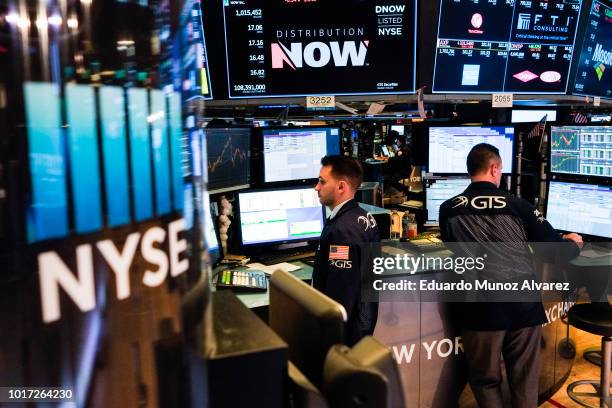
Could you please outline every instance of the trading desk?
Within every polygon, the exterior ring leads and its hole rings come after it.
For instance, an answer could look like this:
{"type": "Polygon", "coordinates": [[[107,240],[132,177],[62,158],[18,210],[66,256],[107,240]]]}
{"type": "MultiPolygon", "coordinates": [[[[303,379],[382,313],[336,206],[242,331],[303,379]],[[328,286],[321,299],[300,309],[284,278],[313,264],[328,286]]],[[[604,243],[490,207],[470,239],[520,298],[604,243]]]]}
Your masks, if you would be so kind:
{"type": "MultiPolygon", "coordinates": [[[[248,292],[236,293],[239,300],[246,306],[251,309],[265,307],[269,306],[269,286],[267,292],[248,292]]],[[[291,274],[304,281],[310,281],[312,278],[313,267],[307,264],[299,261],[291,262],[291,264],[302,267],[301,269],[291,272],[291,274]]],[[[228,267],[224,266],[220,266],[213,269],[213,275],[228,267]]],[[[244,267],[230,268],[234,270],[247,270],[250,268],[244,267]]]]}
{"type": "MultiPolygon", "coordinates": [[[[467,383],[467,369],[464,357],[459,328],[450,316],[451,305],[443,302],[422,302],[414,300],[380,301],[378,319],[374,336],[390,347],[398,363],[402,382],[408,405],[412,407],[446,407],[450,406],[477,407],[467,383]]],[[[567,343],[568,326],[561,320],[571,306],[572,302],[545,302],[545,310],[550,321],[543,326],[543,337],[541,355],[540,397],[542,401],[554,394],[564,382],[571,370],[575,358],[564,355],[562,345],[567,343]]],[[[253,309],[265,320],[269,303],[269,293],[242,293],[237,296],[246,306],[253,309]]],[[[292,273],[303,281],[311,279],[313,267],[301,262],[293,262],[303,268],[292,273]]],[[[580,257],[573,261],[573,265],[612,263],[612,255],[606,259],[600,258],[590,258],[580,257]]],[[[398,279],[407,277],[398,275],[390,276],[381,275],[383,279],[398,279]]],[[[450,254],[449,250],[430,254],[450,254]]],[[[569,327],[570,338],[573,337],[574,329],[569,327]]],[[[418,272],[414,278],[418,279],[418,272]]]]}

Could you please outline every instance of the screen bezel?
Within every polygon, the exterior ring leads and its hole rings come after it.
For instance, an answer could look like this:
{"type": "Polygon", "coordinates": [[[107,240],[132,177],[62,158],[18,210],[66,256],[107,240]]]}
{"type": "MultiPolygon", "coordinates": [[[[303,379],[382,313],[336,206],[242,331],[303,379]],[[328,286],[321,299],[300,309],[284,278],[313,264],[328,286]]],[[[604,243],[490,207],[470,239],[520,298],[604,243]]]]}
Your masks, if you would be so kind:
{"type": "Polygon", "coordinates": [[[429,158],[430,150],[430,134],[431,128],[491,128],[495,127],[512,128],[514,129],[512,145],[512,161],[510,171],[507,171],[506,165],[504,162],[504,168],[502,174],[507,176],[514,174],[515,168],[517,136],[517,126],[514,124],[482,124],[476,125],[441,123],[432,123],[427,125],[425,129],[427,133],[426,137],[426,163],[427,173],[442,176],[453,176],[468,175],[467,168],[465,173],[432,172],[430,169],[430,156],[429,158]]]}
{"type": "MultiPolygon", "coordinates": [[[[278,126],[262,127],[257,129],[258,133],[256,139],[257,146],[261,156],[259,165],[257,166],[259,173],[259,181],[258,186],[267,188],[284,187],[311,185],[316,184],[318,177],[303,179],[284,180],[269,182],[265,181],[265,174],[266,170],[265,165],[264,138],[264,132],[268,131],[283,130],[296,130],[294,131],[313,129],[337,129],[338,133],[337,138],[340,155],[342,152],[342,131],[341,127],[337,125],[319,126],[313,125],[315,126],[294,126],[290,127],[284,126],[278,126]]],[[[329,150],[326,145],[327,151],[329,150]]]]}
{"type": "MultiPolygon", "coordinates": [[[[550,192],[550,188],[551,182],[565,183],[572,184],[583,185],[608,187],[612,187],[612,183],[605,184],[594,182],[589,182],[585,179],[578,180],[576,179],[566,179],[550,178],[546,183],[546,197],[544,209],[544,215],[547,219],[548,215],[550,192]]],[[[556,229],[554,225],[551,224],[553,228],[558,231],[568,233],[575,232],[579,234],[588,241],[601,242],[608,242],[612,241],[612,238],[605,237],[601,236],[588,234],[576,231],[569,231],[561,229],[556,229]]]]}

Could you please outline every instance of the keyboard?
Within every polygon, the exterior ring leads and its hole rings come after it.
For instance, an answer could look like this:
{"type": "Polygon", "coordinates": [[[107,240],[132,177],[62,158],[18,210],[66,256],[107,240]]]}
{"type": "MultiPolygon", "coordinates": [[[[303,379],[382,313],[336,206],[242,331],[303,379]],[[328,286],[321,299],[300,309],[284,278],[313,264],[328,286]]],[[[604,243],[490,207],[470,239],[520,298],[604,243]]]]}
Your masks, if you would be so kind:
{"type": "Polygon", "coordinates": [[[284,262],[289,262],[311,258],[315,257],[315,251],[301,251],[299,252],[287,252],[289,253],[275,252],[266,254],[262,254],[255,257],[258,261],[266,265],[272,265],[284,262]]]}
{"type": "Polygon", "coordinates": [[[223,289],[230,289],[235,292],[253,292],[266,291],[268,286],[265,273],[261,271],[245,270],[235,271],[228,269],[224,269],[217,274],[213,279],[213,282],[218,290],[223,289]]]}

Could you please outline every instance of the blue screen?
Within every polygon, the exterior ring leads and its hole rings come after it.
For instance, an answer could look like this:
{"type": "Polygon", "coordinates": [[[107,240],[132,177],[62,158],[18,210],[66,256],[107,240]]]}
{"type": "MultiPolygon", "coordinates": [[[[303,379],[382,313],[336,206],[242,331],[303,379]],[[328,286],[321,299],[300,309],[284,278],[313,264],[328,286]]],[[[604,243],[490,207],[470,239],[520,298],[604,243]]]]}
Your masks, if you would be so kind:
{"type": "Polygon", "coordinates": [[[148,101],[146,89],[140,89],[132,88],[128,90],[128,105],[131,149],[130,150],[132,175],[134,181],[133,185],[134,207],[135,217],[136,221],[141,221],[153,217],[153,198],[151,164],[151,152],[149,138],[149,132],[147,119],[148,113],[148,101]]]}
{"type": "Polygon", "coordinates": [[[153,90],[151,93],[151,118],[152,130],[153,162],[156,191],[155,189],[156,204],[156,210],[158,215],[166,214],[170,212],[170,177],[169,154],[169,145],[167,135],[167,128],[165,96],[163,92],[158,90],[153,90]]]}
{"type": "Polygon", "coordinates": [[[128,167],[127,146],[125,130],[125,117],[123,88],[106,86],[100,89],[100,106],[102,137],[102,144],[104,156],[105,185],[107,193],[106,198],[108,214],[108,226],[116,226],[130,223],[128,176],[128,167]]]}
{"type": "Polygon", "coordinates": [[[64,236],[68,231],[66,172],[66,166],[63,137],[61,132],[60,101],[59,89],[56,85],[47,83],[36,83],[26,82],[24,86],[24,91],[28,137],[32,196],[28,211],[28,221],[27,234],[29,242],[64,236]]]}
{"type": "Polygon", "coordinates": [[[170,124],[171,130],[170,134],[171,140],[170,144],[172,161],[172,181],[174,197],[174,210],[182,210],[184,205],[183,184],[183,160],[182,141],[183,137],[182,116],[180,94],[175,92],[170,95],[169,102],[170,124]]]}
{"type": "Polygon", "coordinates": [[[98,145],[95,114],[95,96],[93,87],[86,85],[75,85],[71,84],[66,86],[67,115],[68,119],[68,138],[70,153],[72,191],[73,195],[76,231],[80,233],[98,230],[102,228],[102,217],[100,183],[96,182],[100,179],[98,152],[98,145]]]}

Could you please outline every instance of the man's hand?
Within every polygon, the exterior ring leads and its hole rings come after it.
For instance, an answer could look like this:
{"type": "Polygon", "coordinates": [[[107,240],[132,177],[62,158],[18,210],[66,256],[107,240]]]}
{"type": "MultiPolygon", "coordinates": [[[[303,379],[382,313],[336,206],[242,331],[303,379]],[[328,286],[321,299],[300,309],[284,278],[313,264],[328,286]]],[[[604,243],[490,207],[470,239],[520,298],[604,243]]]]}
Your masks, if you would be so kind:
{"type": "Polygon", "coordinates": [[[582,249],[583,245],[584,245],[583,241],[582,236],[576,233],[568,233],[570,234],[563,235],[562,238],[573,241],[578,247],[582,249]]]}

